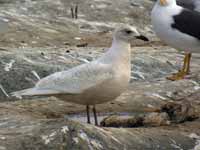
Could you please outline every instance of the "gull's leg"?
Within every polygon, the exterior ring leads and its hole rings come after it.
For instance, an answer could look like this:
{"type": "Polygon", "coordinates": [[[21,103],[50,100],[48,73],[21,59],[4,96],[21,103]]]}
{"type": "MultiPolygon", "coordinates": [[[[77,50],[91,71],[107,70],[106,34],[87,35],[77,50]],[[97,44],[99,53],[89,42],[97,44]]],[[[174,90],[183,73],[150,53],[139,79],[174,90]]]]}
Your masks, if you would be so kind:
{"type": "Polygon", "coordinates": [[[87,118],[87,123],[90,124],[91,123],[90,120],[90,109],[89,105],[86,105],[87,118]]]}
{"type": "Polygon", "coordinates": [[[187,74],[189,74],[190,70],[190,62],[192,54],[190,53],[189,53],[185,55],[187,55],[186,65],[185,72],[187,74]]]}
{"type": "Polygon", "coordinates": [[[183,67],[182,66],[181,71],[180,69],[178,73],[180,73],[185,72],[187,65],[187,61],[188,59],[187,54],[185,54],[183,67]]]}
{"type": "Polygon", "coordinates": [[[94,117],[95,125],[98,126],[98,121],[96,111],[95,104],[93,107],[93,111],[94,117]]]}
{"type": "Polygon", "coordinates": [[[173,81],[177,80],[184,79],[185,76],[189,74],[190,68],[191,53],[186,53],[184,59],[184,64],[181,70],[177,73],[176,73],[169,77],[166,78],[173,81]]]}

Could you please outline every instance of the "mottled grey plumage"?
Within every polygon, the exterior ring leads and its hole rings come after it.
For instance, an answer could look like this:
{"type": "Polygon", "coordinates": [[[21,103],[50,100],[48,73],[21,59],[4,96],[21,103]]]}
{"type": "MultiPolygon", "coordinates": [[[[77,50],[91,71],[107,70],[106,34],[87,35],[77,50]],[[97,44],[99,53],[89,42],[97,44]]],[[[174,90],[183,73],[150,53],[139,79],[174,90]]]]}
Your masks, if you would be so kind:
{"type": "Polygon", "coordinates": [[[57,97],[63,100],[86,105],[92,105],[101,103],[112,100],[121,94],[126,88],[129,82],[131,69],[130,64],[130,40],[139,35],[135,28],[127,26],[122,26],[114,32],[112,46],[103,56],[96,60],[73,68],[66,71],[57,72],[46,77],[42,79],[32,88],[19,91],[11,93],[15,96],[23,96],[27,95],[31,96],[38,95],[52,95],[57,97]]]}
{"type": "MultiPolygon", "coordinates": [[[[86,105],[87,112],[88,118],[88,123],[90,123],[89,110],[89,105],[93,105],[113,100],[123,92],[127,88],[130,78],[131,67],[130,60],[130,52],[131,48],[130,45],[130,41],[134,38],[140,38],[139,34],[136,29],[129,26],[122,26],[114,32],[112,46],[103,56],[96,60],[73,68],[66,71],[57,72],[46,77],[40,80],[33,88],[27,89],[21,91],[13,92],[12,95],[17,97],[22,96],[32,96],[37,95],[50,96],[54,96],[62,100],[75,103],[86,105]]],[[[93,111],[95,117],[96,115],[96,111],[94,106],[93,111]]],[[[95,124],[97,124],[97,116],[95,118],[95,124]]]]}
{"type": "Polygon", "coordinates": [[[76,67],[66,71],[57,72],[42,79],[32,88],[12,93],[15,96],[23,96],[27,95],[31,96],[38,95],[53,95],[63,100],[86,105],[92,105],[109,101],[118,96],[125,90],[130,78],[130,45],[129,40],[136,36],[138,36],[138,32],[134,29],[127,26],[125,27],[121,27],[116,30],[114,34],[113,42],[111,48],[100,58],[94,61],[76,67]]]}

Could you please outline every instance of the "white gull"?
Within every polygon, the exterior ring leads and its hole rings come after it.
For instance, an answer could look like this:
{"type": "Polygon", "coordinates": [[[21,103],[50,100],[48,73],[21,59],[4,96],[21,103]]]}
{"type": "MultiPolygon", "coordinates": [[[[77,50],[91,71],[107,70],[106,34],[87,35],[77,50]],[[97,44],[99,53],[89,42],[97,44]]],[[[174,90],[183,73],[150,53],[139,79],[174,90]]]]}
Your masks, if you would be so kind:
{"type": "Polygon", "coordinates": [[[24,96],[54,96],[64,101],[85,105],[86,105],[88,123],[90,123],[89,106],[92,105],[96,126],[98,123],[96,113],[95,105],[99,104],[113,100],[121,94],[128,86],[131,74],[131,69],[130,56],[131,50],[130,41],[136,38],[140,39],[145,40],[145,38],[139,34],[135,28],[127,25],[128,26],[121,26],[115,30],[111,47],[109,49],[103,56],[98,59],[91,62],[80,65],[66,71],[57,72],[39,80],[33,88],[26,89],[21,91],[13,92],[12,95],[17,97],[24,96]]]}

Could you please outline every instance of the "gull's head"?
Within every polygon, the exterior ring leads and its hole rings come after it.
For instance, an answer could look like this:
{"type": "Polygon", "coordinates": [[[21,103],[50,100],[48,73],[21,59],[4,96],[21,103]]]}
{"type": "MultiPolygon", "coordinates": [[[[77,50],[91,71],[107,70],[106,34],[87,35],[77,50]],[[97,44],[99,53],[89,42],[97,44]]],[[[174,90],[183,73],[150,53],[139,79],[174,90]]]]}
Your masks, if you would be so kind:
{"type": "Polygon", "coordinates": [[[176,4],[176,0],[158,0],[158,4],[163,7],[168,6],[175,4],[176,4]]]}
{"type": "Polygon", "coordinates": [[[120,41],[131,43],[130,42],[135,39],[140,39],[146,41],[148,41],[148,39],[143,36],[141,36],[141,35],[137,30],[137,29],[131,26],[125,25],[118,27],[114,32],[113,37],[115,40],[120,41]]]}

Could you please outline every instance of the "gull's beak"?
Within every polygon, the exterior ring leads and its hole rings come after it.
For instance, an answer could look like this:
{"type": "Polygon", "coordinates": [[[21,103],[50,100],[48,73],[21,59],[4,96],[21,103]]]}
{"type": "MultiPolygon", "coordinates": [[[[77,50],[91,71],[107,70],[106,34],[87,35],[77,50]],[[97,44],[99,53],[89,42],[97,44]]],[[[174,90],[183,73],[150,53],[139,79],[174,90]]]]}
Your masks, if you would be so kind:
{"type": "Polygon", "coordinates": [[[159,0],[160,4],[160,5],[165,6],[167,4],[166,0],[159,0]]]}
{"type": "Polygon", "coordinates": [[[150,40],[146,37],[142,35],[135,36],[137,40],[138,39],[145,41],[149,41],[150,40]]]}
{"type": "Polygon", "coordinates": [[[132,31],[136,34],[133,36],[137,39],[139,39],[144,41],[148,41],[150,40],[146,37],[140,34],[142,33],[138,32],[139,31],[135,28],[132,28],[132,31]]]}

